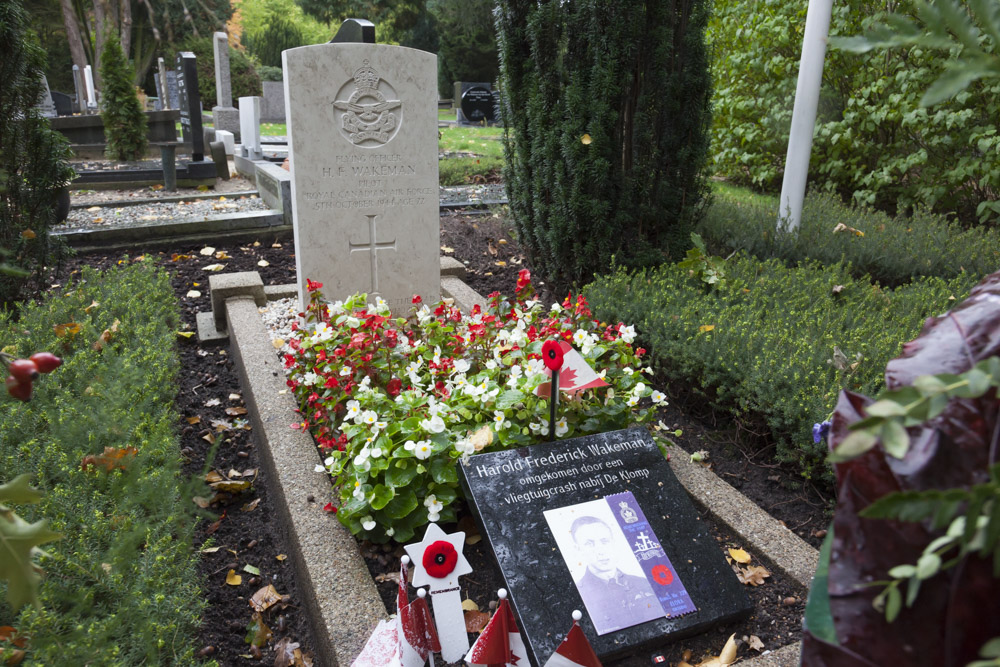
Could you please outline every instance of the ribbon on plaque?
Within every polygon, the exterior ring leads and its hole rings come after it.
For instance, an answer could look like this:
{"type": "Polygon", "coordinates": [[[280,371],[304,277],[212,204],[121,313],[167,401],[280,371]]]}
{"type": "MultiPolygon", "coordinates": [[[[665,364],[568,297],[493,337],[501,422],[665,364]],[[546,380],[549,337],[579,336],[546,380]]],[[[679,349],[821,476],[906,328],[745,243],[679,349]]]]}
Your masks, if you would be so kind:
{"type": "Polygon", "coordinates": [[[630,491],[604,496],[628,541],[636,558],[667,616],[674,617],[697,611],[689,595],[636,500],[630,491]]]}

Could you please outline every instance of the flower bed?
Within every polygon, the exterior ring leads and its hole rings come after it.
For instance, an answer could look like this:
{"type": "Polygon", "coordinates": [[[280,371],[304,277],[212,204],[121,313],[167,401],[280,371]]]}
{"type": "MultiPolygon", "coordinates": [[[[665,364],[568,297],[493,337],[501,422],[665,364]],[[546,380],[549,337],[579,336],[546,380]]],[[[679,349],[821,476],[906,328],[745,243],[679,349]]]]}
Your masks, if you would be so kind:
{"type": "Polygon", "coordinates": [[[326,505],[355,535],[375,542],[406,541],[428,521],[456,521],[456,501],[459,496],[456,461],[482,450],[527,446],[549,439],[548,375],[540,353],[544,342],[557,338],[573,344],[606,385],[562,394],[554,436],[561,438],[617,429],[653,419],[652,405],[664,402],[665,395],[650,388],[641,375],[653,372],[640,361],[645,351],[632,346],[636,333],[630,325],[597,322],[583,297],[571,298],[546,310],[536,299],[528,271],[522,271],[512,300],[491,293],[488,308],[465,315],[446,301],[427,307],[416,296],[410,317],[392,317],[382,299],[370,306],[364,293],[331,305],[323,301],[318,283],[309,283],[311,299],[305,314],[305,329],[290,341],[291,353],[284,355],[289,385],[296,393],[303,421],[295,426],[310,429],[326,458],[323,467],[333,478],[339,501],[326,505]]]}

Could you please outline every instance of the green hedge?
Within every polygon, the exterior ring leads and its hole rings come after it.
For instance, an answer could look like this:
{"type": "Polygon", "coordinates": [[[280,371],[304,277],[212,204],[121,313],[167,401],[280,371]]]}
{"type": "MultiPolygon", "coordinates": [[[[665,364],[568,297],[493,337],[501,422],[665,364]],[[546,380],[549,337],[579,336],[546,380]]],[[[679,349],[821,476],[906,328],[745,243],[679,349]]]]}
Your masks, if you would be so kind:
{"type": "Polygon", "coordinates": [[[674,264],[630,274],[622,270],[593,282],[584,291],[598,319],[634,323],[657,368],[673,381],[707,393],[715,405],[740,416],[764,420],[777,443],[779,459],[800,461],[807,476],[824,454],[823,446],[812,443],[811,425],[829,417],[841,387],[873,395],[880,389],[885,364],[900,353],[901,344],[915,336],[926,317],[939,314],[967,295],[975,281],[964,275],[950,280],[923,278],[895,290],[883,290],[865,278],[854,279],[844,263],[826,267],[813,263],[790,269],[777,260],[761,261],[741,254],[726,263],[727,279],[711,290],[674,264]],[[835,346],[846,356],[848,368],[842,371],[826,361],[833,358],[835,346]]]}
{"type": "Polygon", "coordinates": [[[717,191],[713,204],[697,229],[713,253],[725,256],[738,249],[760,258],[777,258],[792,264],[810,258],[826,265],[843,261],[850,262],[854,276],[868,275],[883,286],[898,286],[922,276],[954,277],[966,274],[978,279],[1000,268],[1000,235],[996,229],[967,229],[938,215],[920,211],[911,217],[894,217],[866,208],[844,206],[836,196],[827,194],[810,194],[805,201],[799,235],[776,234],[777,207],[737,197],[725,190],[717,191]],[[839,224],[858,230],[863,236],[849,230],[832,231],[839,224]]]}
{"type": "Polygon", "coordinates": [[[20,356],[47,349],[64,357],[64,366],[38,380],[30,403],[6,401],[0,411],[0,470],[5,481],[25,472],[33,473],[32,484],[45,493],[42,503],[16,508],[28,522],[46,517],[63,538],[44,547],[49,555],[39,560],[46,573],[39,592],[44,609],[25,608],[16,619],[11,609],[0,601],[0,625],[13,625],[32,638],[25,665],[185,665],[197,663],[192,643],[203,608],[192,545],[193,517],[189,491],[184,488],[175,429],[178,419],[173,404],[179,363],[174,349],[178,319],[177,305],[167,274],[138,263],[103,275],[85,268],[78,284],[44,302],[25,306],[19,321],[0,316],[0,342],[8,352],[20,356]],[[105,447],[138,449],[123,471],[82,470],[84,456],[103,453],[105,447]],[[117,320],[118,328],[102,351],[92,346],[104,330],[111,330],[117,320]],[[55,325],[80,324],[79,332],[57,336],[55,325]]]}

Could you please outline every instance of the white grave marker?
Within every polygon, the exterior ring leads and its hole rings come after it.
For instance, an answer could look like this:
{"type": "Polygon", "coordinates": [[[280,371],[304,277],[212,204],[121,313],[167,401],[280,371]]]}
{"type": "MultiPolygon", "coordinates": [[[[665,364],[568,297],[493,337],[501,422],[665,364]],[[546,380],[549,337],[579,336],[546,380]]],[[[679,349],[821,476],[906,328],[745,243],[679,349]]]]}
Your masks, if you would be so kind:
{"type": "Polygon", "coordinates": [[[439,299],[440,279],[436,55],[404,47],[359,43],[338,43],[302,47],[283,51],[284,79],[292,179],[291,186],[298,284],[301,303],[308,303],[306,280],[322,282],[324,297],[337,301],[359,291],[383,298],[397,315],[407,313],[415,293],[431,304],[439,299]]]}
{"type": "Polygon", "coordinates": [[[96,110],[97,104],[95,88],[92,69],[90,65],[86,65],[84,72],[87,97],[87,107],[88,111],[96,110]]]}
{"type": "Polygon", "coordinates": [[[242,155],[252,160],[261,160],[263,156],[260,135],[261,97],[253,96],[239,97],[240,128],[242,155]]]}

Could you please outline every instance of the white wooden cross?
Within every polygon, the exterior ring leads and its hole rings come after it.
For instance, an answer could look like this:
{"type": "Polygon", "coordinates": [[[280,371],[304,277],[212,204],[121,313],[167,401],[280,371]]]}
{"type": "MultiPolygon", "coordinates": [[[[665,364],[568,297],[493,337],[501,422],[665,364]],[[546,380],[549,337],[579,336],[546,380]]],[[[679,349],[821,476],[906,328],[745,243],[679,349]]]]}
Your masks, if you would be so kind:
{"type": "Polygon", "coordinates": [[[462,553],[465,540],[465,532],[447,534],[435,523],[430,523],[421,542],[404,546],[405,550],[412,560],[415,568],[412,583],[414,587],[428,586],[431,597],[441,648],[441,654],[444,662],[456,662],[464,657],[470,647],[466,630],[458,577],[473,572],[472,568],[462,553]]]}

